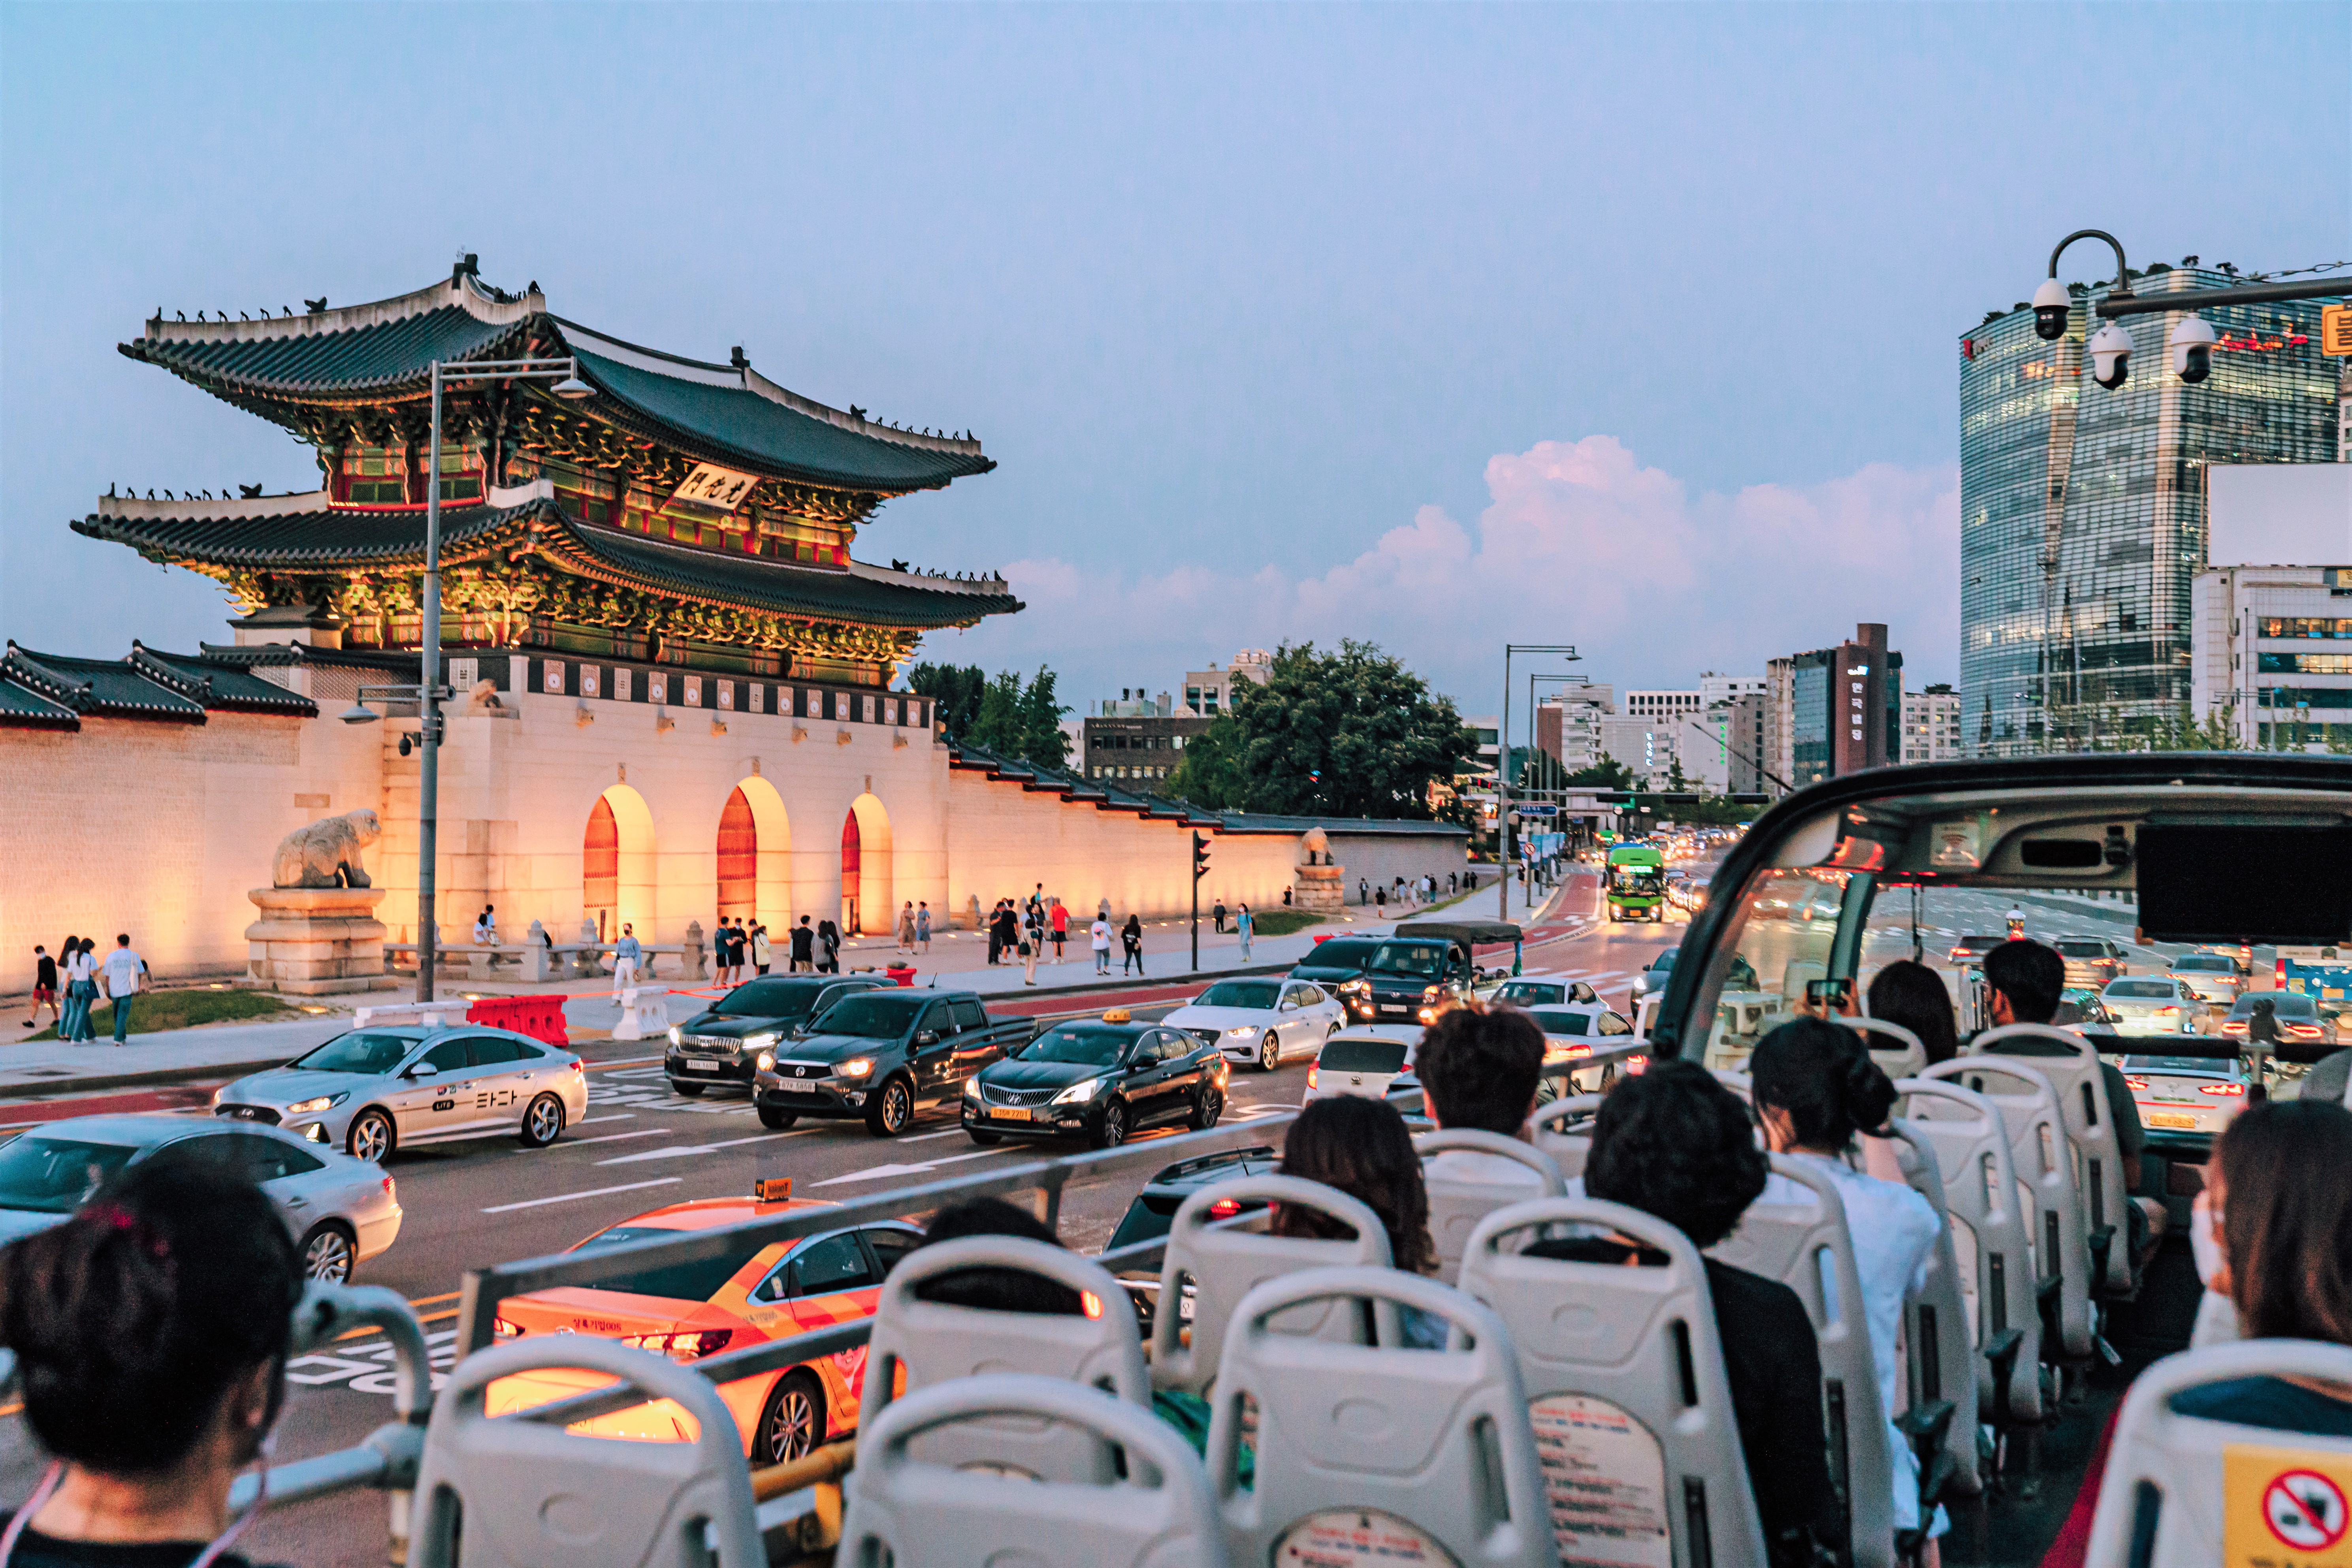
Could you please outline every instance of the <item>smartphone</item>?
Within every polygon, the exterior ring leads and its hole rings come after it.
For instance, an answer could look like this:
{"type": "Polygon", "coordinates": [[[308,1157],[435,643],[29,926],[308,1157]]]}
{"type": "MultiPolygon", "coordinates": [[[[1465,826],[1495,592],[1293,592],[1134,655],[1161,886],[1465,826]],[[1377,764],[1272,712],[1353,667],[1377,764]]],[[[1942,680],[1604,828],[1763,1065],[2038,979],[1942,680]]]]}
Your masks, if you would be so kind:
{"type": "Polygon", "coordinates": [[[1851,996],[1852,982],[1848,979],[1827,980],[1818,979],[1806,982],[1806,1000],[1808,1005],[1834,1010],[1848,1005],[1851,996]]]}

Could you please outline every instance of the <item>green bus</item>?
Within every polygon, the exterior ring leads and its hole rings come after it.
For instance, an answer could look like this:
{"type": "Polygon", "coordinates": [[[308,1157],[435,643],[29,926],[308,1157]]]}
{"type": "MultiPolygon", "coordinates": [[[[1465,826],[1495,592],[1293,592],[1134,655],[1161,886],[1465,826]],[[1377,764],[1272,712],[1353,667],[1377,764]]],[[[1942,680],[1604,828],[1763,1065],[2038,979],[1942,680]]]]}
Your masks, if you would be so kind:
{"type": "Polygon", "coordinates": [[[1664,858],[1660,850],[1647,844],[1627,843],[1615,846],[1608,854],[1606,892],[1609,915],[1612,920],[1653,920],[1663,923],[1665,920],[1664,858]]]}

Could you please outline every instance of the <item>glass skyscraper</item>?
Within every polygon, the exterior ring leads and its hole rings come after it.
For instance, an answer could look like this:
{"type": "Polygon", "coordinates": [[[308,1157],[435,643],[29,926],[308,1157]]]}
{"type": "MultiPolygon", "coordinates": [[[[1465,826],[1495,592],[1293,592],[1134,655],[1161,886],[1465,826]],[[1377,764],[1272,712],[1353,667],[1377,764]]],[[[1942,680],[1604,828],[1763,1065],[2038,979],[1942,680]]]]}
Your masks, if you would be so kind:
{"type": "MultiPolygon", "coordinates": [[[[2021,305],[1987,321],[1960,340],[1962,744],[1968,754],[2006,755],[2108,746],[2187,711],[2190,692],[2190,587],[2205,559],[2206,464],[2336,461],[2339,363],[2320,354],[2320,301],[2234,305],[2200,311],[2220,336],[2206,382],[2188,385],[2171,373],[2167,339],[2182,316],[2172,311],[2122,319],[2135,343],[2126,386],[2111,392],[2091,380],[2084,339],[2100,325],[2089,309],[2108,289],[2075,287],[2069,334],[2054,343],[2035,336],[2032,310],[2021,305]]],[[[2194,292],[2249,280],[2210,268],[2158,265],[2132,279],[2135,294],[2194,292]]]]}

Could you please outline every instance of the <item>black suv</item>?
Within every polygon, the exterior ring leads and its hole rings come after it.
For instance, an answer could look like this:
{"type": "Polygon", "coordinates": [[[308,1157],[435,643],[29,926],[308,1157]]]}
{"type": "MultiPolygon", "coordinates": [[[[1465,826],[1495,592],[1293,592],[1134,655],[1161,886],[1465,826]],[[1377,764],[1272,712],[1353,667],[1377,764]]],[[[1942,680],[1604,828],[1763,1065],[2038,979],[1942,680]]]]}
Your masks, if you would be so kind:
{"type": "Polygon", "coordinates": [[[673,1091],[684,1096],[696,1097],[710,1087],[752,1089],[758,1053],[797,1037],[814,1016],[845,995],[878,987],[882,982],[862,977],[798,975],[757,978],[731,989],[704,1012],[669,1030],[664,1067],[673,1091]]]}
{"type": "MultiPolygon", "coordinates": [[[[1263,1144],[1223,1151],[1189,1159],[1159,1171],[1134,1199],[1105,1248],[1106,1252],[1166,1237],[1183,1201],[1200,1188],[1234,1178],[1278,1173],[1280,1161],[1278,1150],[1263,1144]]],[[[1159,1285],[1157,1268],[1130,1268],[1114,1265],[1134,1304],[1140,1328],[1148,1338],[1159,1285]]],[[[1221,1219],[1265,1207],[1262,1201],[1238,1201],[1212,1206],[1212,1217],[1221,1219]]],[[[1179,1314],[1189,1320],[1191,1288],[1188,1282],[1179,1314]]]]}
{"type": "Polygon", "coordinates": [[[1325,989],[1336,992],[1340,983],[1360,976],[1367,963],[1380,948],[1383,939],[1362,937],[1336,937],[1318,943],[1289,971],[1289,978],[1318,984],[1325,989]]]}
{"type": "Polygon", "coordinates": [[[1181,1121],[1197,1131],[1215,1126],[1224,1109],[1229,1068],[1217,1043],[1202,1041],[1178,1027],[1131,1022],[1122,1010],[1099,1020],[1075,1020],[1053,1026],[966,1081],[961,1110],[962,1124],[975,1143],[992,1146],[1003,1138],[1082,1137],[1093,1148],[1117,1147],[1133,1131],[1153,1122],[1181,1121]]]}

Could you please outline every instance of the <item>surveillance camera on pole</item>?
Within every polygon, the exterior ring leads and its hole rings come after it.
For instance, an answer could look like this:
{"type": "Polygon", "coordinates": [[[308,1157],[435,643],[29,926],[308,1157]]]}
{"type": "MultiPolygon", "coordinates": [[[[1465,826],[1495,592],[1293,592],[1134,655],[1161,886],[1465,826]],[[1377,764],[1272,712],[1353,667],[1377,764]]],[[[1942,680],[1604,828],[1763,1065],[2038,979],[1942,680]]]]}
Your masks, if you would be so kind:
{"type": "Polygon", "coordinates": [[[2111,321],[2092,336],[2088,347],[2094,364],[2094,378],[2100,386],[2111,390],[2121,387],[2127,380],[2129,357],[2133,345],[2129,333],[2111,321]]]}
{"type": "Polygon", "coordinates": [[[2057,341],[2064,335],[2068,326],[2071,308],[2071,298],[2065,287],[2053,276],[2044,280],[2036,289],[2032,301],[2037,336],[2045,341],[2057,341]]]}
{"type": "Polygon", "coordinates": [[[2192,314],[2183,319],[2169,336],[2172,369],[2182,382],[2193,384],[2203,382],[2210,374],[2211,349],[2218,340],[2214,329],[2199,316],[2192,314]]]}

